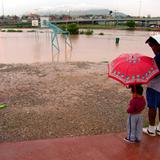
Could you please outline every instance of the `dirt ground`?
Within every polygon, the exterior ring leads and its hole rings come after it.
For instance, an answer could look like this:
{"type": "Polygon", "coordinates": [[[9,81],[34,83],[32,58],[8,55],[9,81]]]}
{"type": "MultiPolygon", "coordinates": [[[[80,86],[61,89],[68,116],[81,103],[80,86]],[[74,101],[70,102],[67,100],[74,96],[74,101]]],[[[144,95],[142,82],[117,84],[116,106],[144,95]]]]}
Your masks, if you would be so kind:
{"type": "MultiPolygon", "coordinates": [[[[130,98],[130,91],[122,85],[111,79],[108,79],[106,75],[107,71],[106,63],[75,62],[70,63],[60,63],[56,64],[54,63],[32,64],[0,64],[0,101],[7,103],[8,107],[0,110],[0,142],[17,141],[62,137],[71,136],[91,135],[104,134],[111,132],[118,132],[126,130],[126,122],[127,116],[126,111],[128,102],[130,98]]],[[[144,112],[144,117],[146,120],[146,112],[144,112]]]]}

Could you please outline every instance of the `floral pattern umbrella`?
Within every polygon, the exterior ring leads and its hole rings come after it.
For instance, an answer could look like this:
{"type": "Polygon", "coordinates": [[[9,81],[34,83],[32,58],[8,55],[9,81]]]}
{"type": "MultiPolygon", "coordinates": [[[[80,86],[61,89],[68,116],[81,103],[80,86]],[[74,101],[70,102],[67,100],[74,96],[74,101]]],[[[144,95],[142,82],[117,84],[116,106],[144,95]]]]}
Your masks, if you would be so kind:
{"type": "Polygon", "coordinates": [[[153,77],[159,74],[160,74],[160,72],[153,58],[137,53],[133,53],[131,54],[123,54],[118,57],[108,64],[108,77],[110,77],[124,84],[124,85],[139,84],[145,84],[149,82],[153,77]]]}

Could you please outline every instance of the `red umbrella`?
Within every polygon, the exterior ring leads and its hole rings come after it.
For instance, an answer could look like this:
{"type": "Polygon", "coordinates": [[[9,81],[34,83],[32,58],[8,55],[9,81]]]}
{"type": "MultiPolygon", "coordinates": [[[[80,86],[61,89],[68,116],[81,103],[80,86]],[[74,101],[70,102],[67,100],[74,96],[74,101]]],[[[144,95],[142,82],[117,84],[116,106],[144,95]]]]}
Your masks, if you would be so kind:
{"type": "Polygon", "coordinates": [[[132,54],[123,54],[118,57],[108,64],[108,76],[114,79],[119,81],[125,85],[136,84],[145,84],[149,82],[152,78],[158,74],[160,74],[160,72],[153,58],[136,53],[132,54]]]}

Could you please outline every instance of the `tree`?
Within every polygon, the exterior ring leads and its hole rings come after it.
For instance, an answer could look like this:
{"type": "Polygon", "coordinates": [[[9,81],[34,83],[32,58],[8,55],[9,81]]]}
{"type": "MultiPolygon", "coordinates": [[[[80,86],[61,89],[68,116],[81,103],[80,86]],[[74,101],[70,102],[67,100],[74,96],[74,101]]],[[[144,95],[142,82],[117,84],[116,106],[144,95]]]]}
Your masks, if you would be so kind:
{"type": "Polygon", "coordinates": [[[147,18],[151,18],[151,15],[149,14],[148,13],[147,18]]]}
{"type": "Polygon", "coordinates": [[[126,25],[131,29],[134,29],[135,27],[135,21],[134,20],[131,20],[127,21],[126,25]]]}

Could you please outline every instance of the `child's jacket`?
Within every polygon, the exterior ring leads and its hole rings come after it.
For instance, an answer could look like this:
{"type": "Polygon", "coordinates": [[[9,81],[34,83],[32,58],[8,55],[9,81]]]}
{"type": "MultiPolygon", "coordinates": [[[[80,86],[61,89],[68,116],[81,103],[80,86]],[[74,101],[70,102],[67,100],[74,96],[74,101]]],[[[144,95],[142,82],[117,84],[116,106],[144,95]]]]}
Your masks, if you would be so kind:
{"type": "Polygon", "coordinates": [[[131,114],[135,114],[139,113],[145,108],[146,102],[144,96],[139,96],[137,97],[133,97],[130,101],[127,111],[127,112],[131,114]]]}

